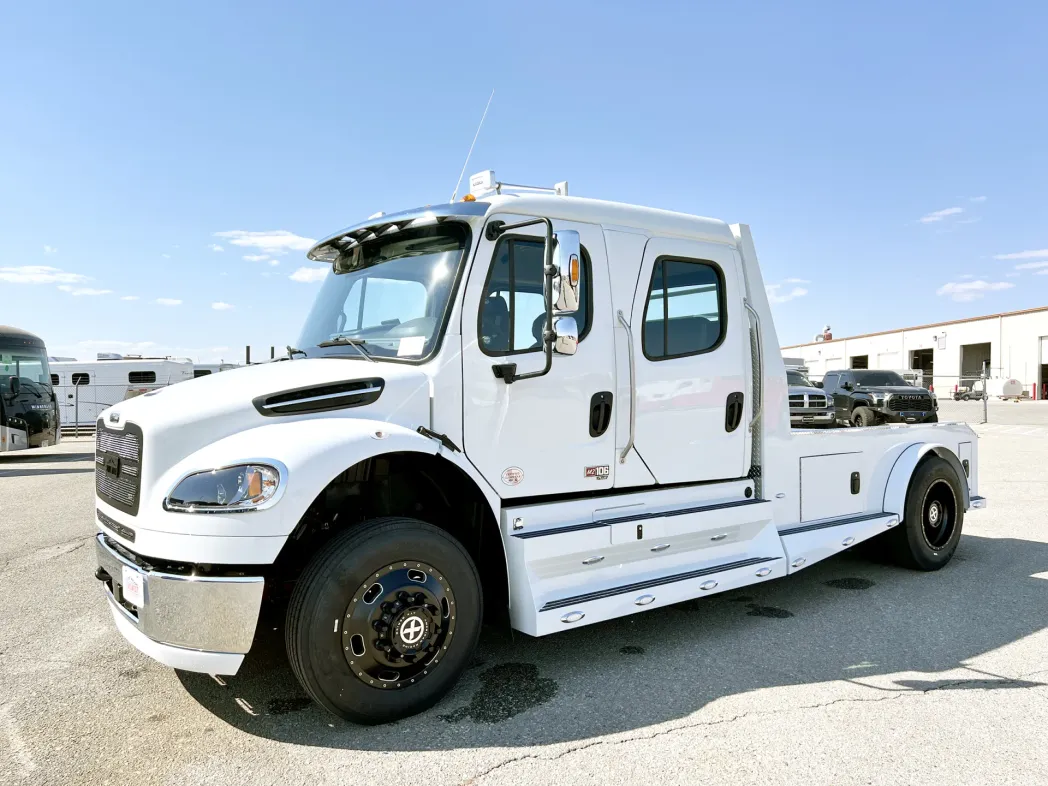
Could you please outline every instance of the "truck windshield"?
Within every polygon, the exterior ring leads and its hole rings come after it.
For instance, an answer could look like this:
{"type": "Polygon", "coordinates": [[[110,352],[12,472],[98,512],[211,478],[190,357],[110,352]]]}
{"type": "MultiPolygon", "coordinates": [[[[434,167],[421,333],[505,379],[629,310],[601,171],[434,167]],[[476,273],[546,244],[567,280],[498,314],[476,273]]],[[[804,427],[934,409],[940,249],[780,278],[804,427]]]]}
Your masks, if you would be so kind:
{"type": "Polygon", "coordinates": [[[787,377],[789,386],[816,387],[803,373],[794,371],[787,371],[787,377]]]}
{"type": "Polygon", "coordinates": [[[51,394],[51,378],[45,350],[21,345],[15,346],[0,344],[0,388],[7,392],[12,377],[17,377],[27,390],[39,396],[51,394]]]}
{"type": "Polygon", "coordinates": [[[852,372],[856,381],[856,384],[862,386],[909,386],[907,382],[897,373],[889,371],[862,371],[860,372],[852,372]]]}
{"type": "Polygon", "coordinates": [[[342,254],[334,263],[334,274],[326,278],[307,319],[297,346],[310,357],[332,354],[360,356],[357,350],[375,359],[421,360],[433,353],[439,344],[452,292],[469,239],[468,226],[457,222],[447,222],[440,225],[404,231],[389,237],[366,242],[342,254]]]}

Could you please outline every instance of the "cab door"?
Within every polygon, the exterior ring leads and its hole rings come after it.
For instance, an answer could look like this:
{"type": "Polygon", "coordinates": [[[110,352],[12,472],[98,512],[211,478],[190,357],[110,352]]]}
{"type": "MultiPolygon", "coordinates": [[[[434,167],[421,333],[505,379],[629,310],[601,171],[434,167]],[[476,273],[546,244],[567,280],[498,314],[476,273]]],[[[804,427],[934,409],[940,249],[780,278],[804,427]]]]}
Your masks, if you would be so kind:
{"type": "Polygon", "coordinates": [[[660,484],[740,478],[747,473],[748,437],[752,406],[750,395],[749,323],[744,309],[738,258],[730,247],[711,243],[654,237],[646,243],[631,316],[636,382],[635,449],[660,484]]]}
{"type": "MultiPolygon", "coordinates": [[[[614,400],[615,382],[614,336],[606,255],[599,226],[554,220],[554,230],[578,230],[582,244],[581,303],[576,315],[580,339],[575,356],[554,355],[551,369],[547,375],[508,383],[495,375],[492,367],[515,363],[517,375],[541,370],[545,362],[540,340],[544,310],[542,265],[544,232],[541,224],[508,232],[492,240],[482,234],[466,286],[462,312],[463,424],[465,454],[503,498],[584,492],[613,486],[615,430],[612,410],[621,403],[614,400]]],[[[504,214],[489,217],[512,225],[530,217],[504,214]]]]}

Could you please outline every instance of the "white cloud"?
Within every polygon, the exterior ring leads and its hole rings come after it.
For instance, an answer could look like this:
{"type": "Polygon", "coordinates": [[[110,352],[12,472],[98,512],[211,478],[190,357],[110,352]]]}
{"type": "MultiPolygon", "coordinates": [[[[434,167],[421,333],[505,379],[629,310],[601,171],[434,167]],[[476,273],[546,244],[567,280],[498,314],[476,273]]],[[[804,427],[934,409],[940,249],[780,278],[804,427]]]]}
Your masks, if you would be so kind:
{"type": "Polygon", "coordinates": [[[94,296],[110,294],[113,290],[82,287],[76,287],[69,285],[59,285],[58,289],[62,291],[67,292],[75,296],[94,296]]]}
{"type": "Polygon", "coordinates": [[[974,279],[976,276],[973,274],[964,274],[958,277],[961,279],[974,279]]]}
{"type": "Polygon", "coordinates": [[[1044,261],[1032,262],[1020,264],[1015,266],[1015,270],[1033,270],[1037,269],[1048,268],[1048,260],[1044,261]]]}
{"type": "Polygon", "coordinates": [[[155,302],[160,305],[169,306],[177,306],[182,304],[182,300],[178,299],[166,298],[158,298],[155,302]]]}
{"type": "Polygon", "coordinates": [[[1000,260],[1009,260],[1026,259],[1048,257],[1048,248],[1037,250],[1028,250],[1012,253],[995,255],[994,258],[1000,260]]]}
{"type": "Polygon", "coordinates": [[[253,262],[262,261],[269,259],[269,254],[259,254],[257,255],[244,255],[243,259],[253,262]]]}
{"type": "Polygon", "coordinates": [[[1048,275],[1048,269],[1044,269],[1036,271],[1036,275],[1048,275]]]}
{"type": "Polygon", "coordinates": [[[162,258],[166,259],[170,259],[172,257],[168,254],[164,253],[165,254],[161,254],[162,258]]]}
{"type": "Polygon", "coordinates": [[[0,281],[11,283],[36,284],[72,284],[86,282],[89,277],[79,274],[66,272],[56,268],[47,266],[22,266],[18,267],[0,267],[0,281]]]}
{"type": "Polygon", "coordinates": [[[129,296],[122,296],[120,299],[123,301],[135,301],[139,299],[139,296],[131,295],[127,295],[129,296]]]}
{"type": "Polygon", "coordinates": [[[216,237],[228,239],[231,244],[242,247],[256,248],[268,254],[283,255],[290,250],[299,251],[306,251],[317,241],[313,239],[300,236],[286,230],[258,231],[233,230],[214,233],[216,237]]]}
{"type": "Polygon", "coordinates": [[[960,207],[952,207],[930,213],[924,216],[919,219],[920,223],[932,223],[941,221],[949,216],[959,214],[965,211],[960,207]]]}
{"type": "Polygon", "coordinates": [[[274,259],[270,260],[269,260],[268,264],[271,266],[276,266],[280,265],[279,260],[274,259]]]}
{"type": "Polygon", "coordinates": [[[797,278],[788,278],[784,280],[784,283],[791,284],[805,284],[812,283],[808,280],[797,278]]]}
{"type": "Polygon", "coordinates": [[[977,203],[985,202],[988,198],[985,196],[976,196],[968,198],[970,202],[977,203]]]}
{"type": "Polygon", "coordinates": [[[224,248],[220,245],[216,244],[209,244],[209,249],[216,252],[223,252],[224,248]]]}
{"type": "Polygon", "coordinates": [[[235,307],[233,305],[223,302],[215,302],[211,304],[212,309],[222,311],[227,310],[231,310],[235,307]]]}
{"type": "Polygon", "coordinates": [[[937,290],[936,295],[948,295],[956,302],[970,302],[983,297],[986,292],[1003,290],[1013,288],[1016,284],[1009,282],[988,282],[984,280],[975,280],[964,282],[951,282],[944,285],[937,290]]]}
{"type": "MultiPolygon", "coordinates": [[[[782,284],[767,284],[766,291],[770,303],[783,303],[804,296],[808,294],[808,290],[802,287],[796,286],[792,287],[789,291],[782,291],[782,284]]],[[[786,279],[787,283],[797,281],[794,279],[786,279]]]]}
{"type": "Polygon", "coordinates": [[[45,254],[52,254],[57,253],[58,249],[49,245],[44,245],[43,248],[45,254]]]}
{"type": "Polygon", "coordinates": [[[326,267],[300,267],[288,277],[293,281],[304,283],[314,283],[323,280],[327,275],[330,268],[326,267]]]}
{"type": "Polygon", "coordinates": [[[1006,277],[1011,278],[1015,278],[1020,276],[1021,274],[1017,272],[1011,272],[1006,274],[1006,277]]]}

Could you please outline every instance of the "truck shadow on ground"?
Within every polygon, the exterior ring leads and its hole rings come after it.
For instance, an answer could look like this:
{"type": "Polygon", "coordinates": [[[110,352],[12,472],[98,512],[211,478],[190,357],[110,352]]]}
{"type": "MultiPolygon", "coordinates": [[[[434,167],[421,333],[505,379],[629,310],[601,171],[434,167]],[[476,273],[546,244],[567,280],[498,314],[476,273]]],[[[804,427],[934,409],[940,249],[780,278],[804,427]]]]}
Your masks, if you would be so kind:
{"type": "Polygon", "coordinates": [[[841,555],[790,578],[538,639],[487,627],[473,663],[453,692],[434,708],[418,716],[380,727],[359,727],[332,717],[311,702],[297,684],[284,654],[282,617],[272,613],[260,623],[254,648],[238,675],[220,684],[206,675],[179,672],[179,678],[190,695],[218,718],[250,734],[295,744],[350,749],[395,751],[550,744],[627,731],[685,717],[717,699],[764,688],[866,678],[901,672],[921,672],[921,679],[880,680],[869,692],[910,692],[1027,687],[1044,683],[973,670],[966,679],[940,679],[934,674],[955,669],[969,659],[1017,641],[1048,626],[1048,582],[1031,576],[1048,569],[1048,543],[964,536],[954,562],[938,573],[915,573],[878,562],[867,553],[841,555]]]}

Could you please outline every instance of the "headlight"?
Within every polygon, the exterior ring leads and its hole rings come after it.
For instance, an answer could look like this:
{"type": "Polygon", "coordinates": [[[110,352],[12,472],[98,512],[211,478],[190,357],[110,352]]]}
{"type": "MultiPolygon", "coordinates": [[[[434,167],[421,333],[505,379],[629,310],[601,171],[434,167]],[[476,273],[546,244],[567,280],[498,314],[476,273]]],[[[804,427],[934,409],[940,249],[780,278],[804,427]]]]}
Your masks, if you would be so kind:
{"type": "MultiPolygon", "coordinates": [[[[181,479],[164,500],[164,509],[172,511],[202,513],[240,512],[260,509],[276,503],[278,493],[283,489],[281,469],[265,464],[244,464],[193,473],[181,479]]],[[[286,481],[286,468],[283,475],[286,481]]]]}

